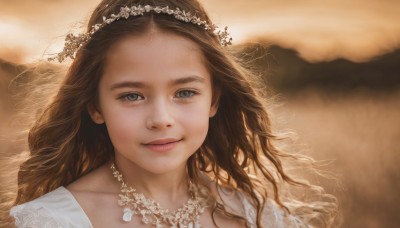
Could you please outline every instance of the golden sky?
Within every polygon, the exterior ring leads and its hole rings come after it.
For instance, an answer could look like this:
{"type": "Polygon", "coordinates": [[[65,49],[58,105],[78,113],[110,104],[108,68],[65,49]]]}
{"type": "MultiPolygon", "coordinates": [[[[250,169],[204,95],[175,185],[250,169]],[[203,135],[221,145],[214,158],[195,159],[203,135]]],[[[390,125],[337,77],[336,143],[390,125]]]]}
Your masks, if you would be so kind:
{"type": "MultiPolygon", "coordinates": [[[[201,0],[216,24],[223,26],[228,25],[235,43],[240,43],[247,40],[255,42],[260,39],[283,47],[296,49],[302,57],[311,62],[326,61],[338,58],[344,58],[356,61],[366,61],[375,56],[400,48],[400,0],[250,0],[201,0]]],[[[79,26],[88,16],[99,0],[0,0],[0,57],[15,62],[27,62],[41,58],[44,53],[50,53],[60,50],[63,44],[63,39],[66,33],[79,26]]]]}

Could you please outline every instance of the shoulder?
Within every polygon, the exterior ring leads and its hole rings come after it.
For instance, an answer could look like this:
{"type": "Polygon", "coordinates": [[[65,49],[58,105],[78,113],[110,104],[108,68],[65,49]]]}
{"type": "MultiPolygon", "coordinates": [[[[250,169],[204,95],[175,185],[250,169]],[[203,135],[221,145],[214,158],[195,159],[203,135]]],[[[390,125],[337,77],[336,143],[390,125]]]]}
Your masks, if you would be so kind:
{"type": "MultiPolygon", "coordinates": [[[[265,203],[263,208],[261,220],[261,224],[266,227],[287,228],[304,228],[308,227],[307,224],[294,214],[289,214],[287,213],[271,199],[267,199],[265,203]]],[[[256,209],[253,205],[249,199],[246,195],[238,191],[238,195],[240,198],[244,208],[246,217],[252,227],[256,227],[256,217],[257,213],[256,209]]]]}
{"type": "Polygon", "coordinates": [[[76,180],[72,183],[65,187],[71,192],[97,192],[100,188],[104,192],[115,192],[119,193],[120,191],[119,187],[113,184],[115,180],[112,175],[110,169],[110,165],[111,164],[107,163],[93,170],[84,176],[83,176],[76,180]]]}
{"type": "MultiPolygon", "coordinates": [[[[247,195],[240,191],[235,189],[231,189],[222,187],[218,187],[218,197],[222,202],[227,210],[232,213],[239,215],[244,216],[251,228],[257,227],[257,213],[256,209],[247,195]]],[[[286,213],[280,206],[271,199],[267,199],[264,205],[262,212],[261,219],[261,223],[263,227],[286,228],[304,228],[308,227],[305,222],[295,215],[286,213]]]]}
{"type": "Polygon", "coordinates": [[[56,227],[90,227],[90,223],[84,215],[84,213],[68,190],[63,187],[60,187],[36,199],[20,205],[13,207],[10,212],[10,215],[15,218],[15,223],[17,227],[47,227],[51,228],[56,227]]]}
{"type": "Polygon", "coordinates": [[[282,208],[275,203],[275,201],[268,199],[265,204],[263,211],[263,219],[262,217],[263,224],[270,224],[271,222],[271,226],[276,227],[286,227],[305,228],[309,226],[301,219],[301,218],[294,214],[289,214],[285,212],[282,208]]]}

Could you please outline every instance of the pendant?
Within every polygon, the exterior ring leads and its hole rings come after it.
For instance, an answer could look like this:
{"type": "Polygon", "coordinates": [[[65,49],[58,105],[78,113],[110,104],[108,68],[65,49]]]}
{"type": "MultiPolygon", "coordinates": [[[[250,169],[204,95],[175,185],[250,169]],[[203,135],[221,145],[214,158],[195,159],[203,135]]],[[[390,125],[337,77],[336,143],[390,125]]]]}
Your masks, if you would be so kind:
{"type": "Polygon", "coordinates": [[[129,208],[124,208],[123,212],[124,212],[123,216],[122,218],[124,222],[130,222],[132,219],[133,211],[129,208]]]}
{"type": "Polygon", "coordinates": [[[201,224],[197,221],[195,222],[190,222],[187,227],[190,228],[201,228],[201,224]]]}

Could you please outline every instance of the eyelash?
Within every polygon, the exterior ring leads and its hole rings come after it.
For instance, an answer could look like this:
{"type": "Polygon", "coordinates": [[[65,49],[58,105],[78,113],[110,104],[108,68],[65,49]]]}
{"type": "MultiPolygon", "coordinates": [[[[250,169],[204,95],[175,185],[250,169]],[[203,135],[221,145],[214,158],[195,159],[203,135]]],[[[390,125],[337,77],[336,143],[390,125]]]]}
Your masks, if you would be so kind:
{"type": "Polygon", "coordinates": [[[181,98],[189,98],[199,94],[199,93],[198,91],[185,89],[185,90],[178,91],[177,94],[184,92],[187,92],[191,94],[190,96],[184,97],[178,97],[181,98]]]}
{"type": "MultiPolygon", "coordinates": [[[[119,99],[123,101],[132,102],[140,100],[142,100],[145,98],[141,95],[136,93],[128,93],[123,95],[118,98],[119,99]],[[136,99],[132,100],[129,99],[129,96],[131,96],[134,95],[136,99]],[[141,99],[138,98],[140,97],[141,99]]],[[[175,97],[185,99],[190,98],[200,93],[194,90],[184,89],[186,90],[181,90],[176,93],[176,95],[177,95],[184,92],[186,93],[190,93],[190,95],[188,96],[177,96],[175,97]]]]}
{"type": "Polygon", "coordinates": [[[134,101],[138,101],[138,98],[134,99],[135,100],[131,100],[130,101],[129,96],[135,95],[134,96],[143,98],[141,100],[145,99],[142,97],[144,96],[139,95],[141,94],[133,93],[128,93],[126,94],[125,94],[119,97],[118,99],[122,100],[123,101],[133,102],[134,101]]]}

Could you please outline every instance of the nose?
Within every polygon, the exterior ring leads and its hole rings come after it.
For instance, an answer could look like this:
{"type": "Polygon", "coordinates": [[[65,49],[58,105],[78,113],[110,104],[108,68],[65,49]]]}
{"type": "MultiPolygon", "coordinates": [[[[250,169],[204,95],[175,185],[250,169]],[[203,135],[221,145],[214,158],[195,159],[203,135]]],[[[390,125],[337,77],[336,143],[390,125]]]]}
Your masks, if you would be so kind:
{"type": "Polygon", "coordinates": [[[163,129],[172,127],[174,123],[174,119],[172,113],[172,109],[168,103],[167,101],[164,101],[160,99],[153,104],[150,109],[146,124],[148,129],[154,130],[159,129],[163,129]]]}

